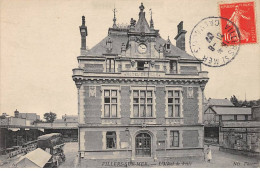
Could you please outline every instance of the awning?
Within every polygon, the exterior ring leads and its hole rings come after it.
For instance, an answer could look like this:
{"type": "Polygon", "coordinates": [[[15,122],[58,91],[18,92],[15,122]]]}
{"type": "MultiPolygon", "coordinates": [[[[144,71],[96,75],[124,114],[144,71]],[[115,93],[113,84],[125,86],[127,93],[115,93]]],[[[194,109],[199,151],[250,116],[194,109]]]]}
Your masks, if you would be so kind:
{"type": "Polygon", "coordinates": [[[39,129],[41,128],[37,129],[41,131],[44,132],[44,129],[39,129]]]}
{"type": "Polygon", "coordinates": [[[20,130],[20,128],[9,128],[7,129],[15,132],[20,130]]]}
{"type": "Polygon", "coordinates": [[[37,148],[37,149],[29,153],[24,156],[21,157],[17,163],[18,165],[19,163],[20,162],[24,162],[22,161],[26,158],[32,162],[36,165],[41,168],[45,167],[44,166],[49,160],[52,156],[48,153],[40,148],[37,148]]]}

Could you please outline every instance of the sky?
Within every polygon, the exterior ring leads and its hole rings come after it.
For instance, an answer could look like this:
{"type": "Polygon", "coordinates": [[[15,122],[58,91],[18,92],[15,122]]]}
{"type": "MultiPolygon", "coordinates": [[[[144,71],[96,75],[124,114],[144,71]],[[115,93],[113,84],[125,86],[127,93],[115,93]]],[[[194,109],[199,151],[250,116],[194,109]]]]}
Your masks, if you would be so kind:
{"type": "MultiPolygon", "coordinates": [[[[91,0],[0,0],[0,113],[6,113],[12,116],[17,108],[18,112],[27,113],[36,113],[40,115],[43,120],[43,113],[51,111],[57,114],[59,119],[63,114],[72,115],[77,115],[77,90],[75,84],[72,79],[72,69],[77,67],[77,58],[80,54],[80,36],[79,27],[81,24],[81,16],[86,15],[86,23],[88,30],[87,45],[90,49],[107,35],[108,28],[112,26],[113,12],[114,5],[117,10],[117,23],[129,24],[131,18],[138,20],[139,7],[142,1],[145,7],[146,17],[148,21],[150,20],[149,9],[151,8],[153,12],[153,18],[155,29],[159,29],[161,37],[165,39],[169,36],[172,43],[175,45],[174,37],[177,35],[177,25],[180,21],[184,21],[184,29],[187,30],[186,37],[186,51],[191,54],[188,42],[191,31],[196,24],[204,18],[211,16],[219,16],[219,10],[218,5],[219,1],[215,0],[207,1],[209,0],[164,0],[166,1],[152,0],[135,1],[129,0],[101,0],[99,1],[91,0]]],[[[260,50],[259,43],[241,45],[239,52],[235,59],[230,63],[222,67],[214,68],[203,66],[202,69],[209,72],[208,76],[210,79],[205,89],[205,94],[206,98],[229,98],[234,94],[241,100],[251,100],[260,98],[260,50]]],[[[257,35],[259,41],[259,26],[260,12],[258,9],[257,14],[257,35]]],[[[256,0],[256,6],[259,7],[260,1],[256,0]]]]}

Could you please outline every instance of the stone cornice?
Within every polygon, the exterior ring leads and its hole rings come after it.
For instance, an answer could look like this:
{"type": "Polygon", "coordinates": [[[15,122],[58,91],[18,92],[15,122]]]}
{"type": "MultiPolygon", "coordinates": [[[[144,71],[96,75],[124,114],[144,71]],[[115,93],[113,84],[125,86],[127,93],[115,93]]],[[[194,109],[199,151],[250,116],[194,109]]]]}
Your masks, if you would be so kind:
{"type": "MultiPolygon", "coordinates": [[[[142,124],[122,124],[114,125],[116,124],[111,125],[97,124],[81,124],[77,127],[82,128],[98,128],[115,127],[142,127],[142,124]]],[[[146,124],[145,128],[146,127],[202,127],[205,125],[201,124],[178,124],[174,125],[156,124],[146,124]]]]}
{"type": "Polygon", "coordinates": [[[124,83],[129,84],[133,83],[137,85],[148,85],[146,84],[153,85],[183,85],[196,84],[203,85],[200,87],[204,87],[208,81],[208,78],[195,78],[177,79],[173,79],[153,78],[148,78],[150,79],[144,78],[110,78],[102,77],[104,78],[99,77],[93,78],[95,77],[87,77],[73,76],[73,80],[77,85],[86,83],[89,84],[100,84],[104,83],[117,84],[124,83]]]}
{"type": "Polygon", "coordinates": [[[180,64],[181,63],[202,63],[202,60],[197,60],[185,58],[182,58],[178,56],[167,56],[164,58],[143,58],[127,57],[123,57],[116,55],[112,54],[114,55],[109,54],[111,55],[95,56],[78,56],[77,58],[78,60],[87,61],[105,61],[106,59],[106,57],[116,57],[114,58],[118,61],[124,61],[139,60],[143,60],[148,61],[153,60],[157,62],[169,62],[171,60],[178,60],[180,64]]]}

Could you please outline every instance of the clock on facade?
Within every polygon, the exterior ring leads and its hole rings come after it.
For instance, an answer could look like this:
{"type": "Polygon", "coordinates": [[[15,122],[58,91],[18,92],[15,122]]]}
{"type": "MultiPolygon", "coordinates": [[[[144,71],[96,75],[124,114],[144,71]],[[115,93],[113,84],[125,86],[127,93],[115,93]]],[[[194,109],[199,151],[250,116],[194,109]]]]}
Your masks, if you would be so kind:
{"type": "Polygon", "coordinates": [[[138,47],[139,54],[140,53],[146,53],[147,49],[147,46],[144,44],[140,44],[138,47]]]}

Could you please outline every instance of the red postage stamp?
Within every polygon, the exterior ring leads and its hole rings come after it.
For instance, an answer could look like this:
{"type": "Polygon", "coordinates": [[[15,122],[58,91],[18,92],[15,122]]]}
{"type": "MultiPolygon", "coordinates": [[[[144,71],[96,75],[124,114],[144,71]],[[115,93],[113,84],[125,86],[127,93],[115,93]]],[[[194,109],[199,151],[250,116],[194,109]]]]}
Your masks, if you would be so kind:
{"type": "Polygon", "coordinates": [[[257,43],[256,23],[255,20],[255,3],[253,2],[237,2],[239,3],[221,4],[220,5],[220,16],[227,19],[226,22],[222,22],[221,25],[223,37],[223,42],[227,41],[232,42],[231,45],[234,45],[239,43],[242,44],[253,43],[257,43]],[[228,34],[225,30],[230,26],[232,26],[232,25],[237,27],[237,30],[239,30],[240,36],[240,40],[232,40],[232,34],[228,34]]]}

